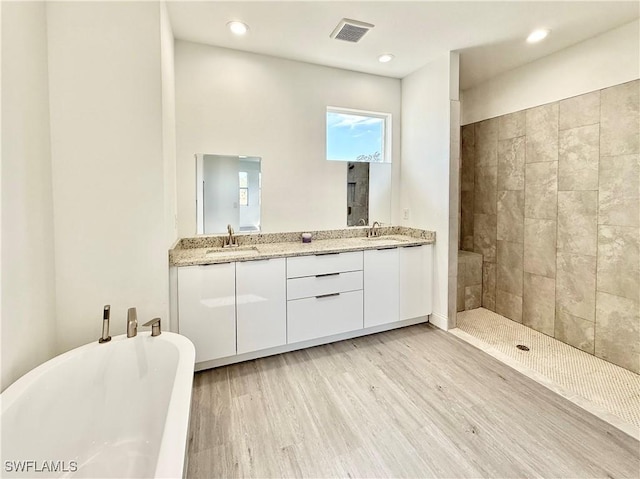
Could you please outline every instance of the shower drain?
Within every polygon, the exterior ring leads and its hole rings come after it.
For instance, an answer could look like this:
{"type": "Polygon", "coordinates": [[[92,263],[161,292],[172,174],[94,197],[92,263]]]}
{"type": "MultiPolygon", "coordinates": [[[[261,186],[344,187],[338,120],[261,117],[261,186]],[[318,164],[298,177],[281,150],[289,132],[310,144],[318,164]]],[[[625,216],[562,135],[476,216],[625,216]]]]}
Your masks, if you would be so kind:
{"type": "Polygon", "coordinates": [[[528,351],[531,349],[525,345],[519,344],[515,346],[520,350],[524,351],[528,351]]]}

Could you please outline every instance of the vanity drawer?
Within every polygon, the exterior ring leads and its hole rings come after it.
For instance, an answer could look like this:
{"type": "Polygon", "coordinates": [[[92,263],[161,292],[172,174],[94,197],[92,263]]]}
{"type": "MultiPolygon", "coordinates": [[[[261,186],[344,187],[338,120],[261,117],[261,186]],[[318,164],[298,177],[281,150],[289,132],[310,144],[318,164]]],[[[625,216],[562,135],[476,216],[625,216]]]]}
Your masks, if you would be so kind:
{"type": "Polygon", "coordinates": [[[333,293],[360,290],[363,288],[363,275],[362,271],[351,271],[353,272],[333,273],[328,273],[320,275],[289,279],[287,281],[287,299],[292,300],[311,297],[333,293]]]}
{"type": "Polygon", "coordinates": [[[287,278],[293,278],[332,273],[362,270],[363,264],[363,251],[355,251],[355,252],[323,254],[287,258],[287,278]]]}
{"type": "Polygon", "coordinates": [[[356,330],[363,328],[363,292],[359,290],[318,298],[314,297],[289,301],[287,303],[287,340],[289,344],[323,337],[356,330]]]}

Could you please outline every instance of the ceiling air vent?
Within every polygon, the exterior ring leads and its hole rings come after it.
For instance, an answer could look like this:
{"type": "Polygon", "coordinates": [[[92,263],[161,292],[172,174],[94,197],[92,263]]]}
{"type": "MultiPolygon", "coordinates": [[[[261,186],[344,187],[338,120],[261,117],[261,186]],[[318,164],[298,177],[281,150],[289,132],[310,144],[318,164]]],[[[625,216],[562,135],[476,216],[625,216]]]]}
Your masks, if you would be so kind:
{"type": "Polygon", "coordinates": [[[358,42],[374,25],[359,21],[344,18],[339,23],[330,36],[332,38],[346,41],[354,43],[358,42]]]}

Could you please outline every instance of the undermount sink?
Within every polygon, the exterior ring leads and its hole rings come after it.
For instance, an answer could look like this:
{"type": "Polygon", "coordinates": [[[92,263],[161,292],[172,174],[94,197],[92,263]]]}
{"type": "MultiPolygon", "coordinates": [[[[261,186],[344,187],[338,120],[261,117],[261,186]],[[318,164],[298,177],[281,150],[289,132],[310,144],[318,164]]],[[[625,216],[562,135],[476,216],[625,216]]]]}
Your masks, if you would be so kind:
{"type": "Polygon", "coordinates": [[[238,247],[236,248],[217,248],[211,249],[206,252],[206,257],[248,257],[257,255],[260,253],[256,247],[238,247]]]}
{"type": "Polygon", "coordinates": [[[390,236],[377,236],[373,237],[374,236],[370,237],[362,238],[368,241],[379,241],[392,242],[396,242],[400,243],[402,242],[406,242],[406,240],[390,236]]]}

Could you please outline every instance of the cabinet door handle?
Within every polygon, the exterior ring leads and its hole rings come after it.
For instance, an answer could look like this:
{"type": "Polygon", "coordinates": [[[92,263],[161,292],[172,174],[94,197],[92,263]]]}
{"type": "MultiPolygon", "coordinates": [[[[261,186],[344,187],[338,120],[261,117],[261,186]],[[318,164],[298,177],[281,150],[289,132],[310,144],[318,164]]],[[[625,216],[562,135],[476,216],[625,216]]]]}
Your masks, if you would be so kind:
{"type": "Polygon", "coordinates": [[[317,299],[325,298],[329,297],[338,296],[341,294],[339,293],[330,293],[332,294],[327,294],[316,296],[314,297],[317,299]]]}
{"type": "Polygon", "coordinates": [[[340,275],[340,273],[326,273],[324,274],[319,274],[315,276],[316,278],[332,276],[340,275]]]}
{"type": "Polygon", "coordinates": [[[405,248],[410,248],[424,246],[421,244],[414,244],[416,245],[412,245],[402,246],[405,248]]]}
{"type": "Polygon", "coordinates": [[[341,254],[338,252],[328,252],[324,253],[316,253],[315,256],[321,256],[332,255],[336,255],[341,254]]]}

